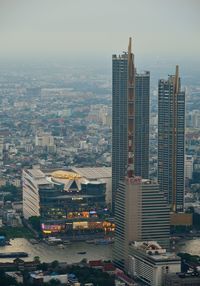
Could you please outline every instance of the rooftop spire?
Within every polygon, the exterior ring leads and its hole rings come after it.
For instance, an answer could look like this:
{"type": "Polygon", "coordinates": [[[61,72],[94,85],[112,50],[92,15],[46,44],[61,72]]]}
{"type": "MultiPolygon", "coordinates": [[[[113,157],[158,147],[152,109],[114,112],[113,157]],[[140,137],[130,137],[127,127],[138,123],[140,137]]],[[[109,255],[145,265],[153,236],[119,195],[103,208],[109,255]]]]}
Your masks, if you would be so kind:
{"type": "Polygon", "coordinates": [[[175,93],[176,95],[179,91],[179,67],[177,64],[176,66],[175,81],[175,93]]]}
{"type": "Polygon", "coordinates": [[[129,40],[128,51],[129,56],[132,52],[132,39],[133,38],[129,37],[129,40]]]}

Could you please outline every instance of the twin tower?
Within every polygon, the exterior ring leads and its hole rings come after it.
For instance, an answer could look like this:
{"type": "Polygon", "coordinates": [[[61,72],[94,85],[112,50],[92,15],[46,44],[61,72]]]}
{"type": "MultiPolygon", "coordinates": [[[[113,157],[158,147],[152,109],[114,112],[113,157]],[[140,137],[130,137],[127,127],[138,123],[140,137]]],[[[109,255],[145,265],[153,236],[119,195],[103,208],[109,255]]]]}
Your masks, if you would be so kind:
{"type": "Polygon", "coordinates": [[[137,73],[134,63],[134,55],[132,52],[130,37],[129,42],[128,51],[119,56],[113,55],[112,60],[112,155],[112,207],[115,214],[116,226],[116,232],[114,254],[114,261],[119,267],[124,268],[127,263],[128,251],[128,246],[131,241],[136,240],[157,240],[162,246],[167,247],[169,242],[170,220],[170,211],[176,212],[183,211],[184,207],[184,147],[185,117],[185,93],[181,91],[181,87],[178,68],[176,66],[176,74],[171,76],[166,80],[159,80],[158,89],[158,183],[149,180],[149,124],[150,90],[150,73],[146,72],[141,74],[137,73]]]}

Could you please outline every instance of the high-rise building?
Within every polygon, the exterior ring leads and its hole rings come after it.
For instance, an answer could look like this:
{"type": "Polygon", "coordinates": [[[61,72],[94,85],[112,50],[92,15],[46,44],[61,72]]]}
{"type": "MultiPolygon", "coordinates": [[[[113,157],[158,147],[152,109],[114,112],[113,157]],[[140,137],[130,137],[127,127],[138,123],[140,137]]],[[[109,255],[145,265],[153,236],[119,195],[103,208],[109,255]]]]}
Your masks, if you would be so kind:
{"type": "Polygon", "coordinates": [[[125,176],[127,168],[128,152],[128,112],[128,103],[127,105],[128,97],[128,57],[127,53],[123,53],[125,54],[119,56],[113,55],[112,60],[112,203],[113,210],[114,208],[115,196],[117,188],[118,188],[119,180],[123,180],[125,176]]]}
{"type": "Polygon", "coordinates": [[[115,213],[116,230],[115,231],[115,242],[113,256],[115,264],[120,268],[127,269],[128,265],[129,245],[131,241],[152,240],[157,241],[162,247],[169,248],[170,220],[169,207],[167,206],[167,202],[162,192],[159,191],[159,184],[150,181],[136,177],[131,179],[127,178],[124,182],[120,181],[116,196],[115,213]]]}
{"type": "Polygon", "coordinates": [[[142,74],[137,74],[134,65],[134,56],[130,50],[130,53],[124,53],[118,56],[113,55],[112,60],[112,184],[113,210],[115,199],[116,191],[118,187],[119,181],[124,179],[127,171],[128,165],[133,164],[134,174],[148,179],[149,173],[149,115],[150,73],[146,72],[142,74]],[[130,136],[133,140],[133,145],[128,147],[130,136]],[[133,156],[134,153],[134,158],[130,159],[129,156],[133,156]],[[132,159],[133,163],[129,163],[132,159]]]}
{"type": "Polygon", "coordinates": [[[135,79],[135,136],[135,175],[140,176],[145,179],[149,179],[149,113],[150,91],[150,72],[145,72],[140,74],[137,73],[135,79]]]}
{"type": "Polygon", "coordinates": [[[181,84],[179,76],[179,69],[176,65],[176,75],[170,75],[167,80],[161,79],[158,86],[158,181],[160,185],[160,190],[164,192],[172,211],[176,212],[184,210],[184,159],[185,121],[185,92],[181,90],[181,84]]]}
{"type": "MultiPolygon", "coordinates": [[[[134,57],[131,51],[131,38],[129,42],[128,52],[118,58],[115,55],[113,60],[115,68],[113,68],[113,175],[113,180],[115,189],[113,189],[113,197],[115,204],[115,220],[116,226],[114,252],[113,256],[115,264],[121,268],[127,270],[128,268],[129,244],[135,240],[157,240],[162,246],[167,247],[169,240],[169,208],[163,193],[159,191],[158,183],[154,183],[147,179],[142,179],[141,175],[136,177],[136,170],[142,171],[143,164],[148,164],[149,160],[142,153],[143,146],[149,146],[148,142],[145,143],[146,138],[143,133],[145,132],[143,118],[144,113],[143,109],[145,105],[142,101],[148,100],[145,108],[148,109],[149,97],[143,94],[149,87],[149,73],[145,74],[146,78],[136,77],[134,63],[134,57]],[[139,141],[137,136],[141,136],[139,141]]],[[[145,124],[149,125],[149,119],[145,124]]]]}

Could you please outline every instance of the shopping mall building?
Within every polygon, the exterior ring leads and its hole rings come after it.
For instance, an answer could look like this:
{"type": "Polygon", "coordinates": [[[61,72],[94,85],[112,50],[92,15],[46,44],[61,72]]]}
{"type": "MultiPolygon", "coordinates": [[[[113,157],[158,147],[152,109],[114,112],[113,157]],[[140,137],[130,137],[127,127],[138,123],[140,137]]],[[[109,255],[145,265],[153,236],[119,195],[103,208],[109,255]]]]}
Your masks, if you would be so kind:
{"type": "Polygon", "coordinates": [[[114,226],[110,219],[110,212],[109,208],[111,188],[111,168],[101,167],[103,168],[79,168],[68,171],[59,170],[52,172],[44,172],[37,168],[23,170],[23,214],[25,219],[36,216],[41,218],[41,228],[44,235],[50,235],[58,233],[65,233],[72,234],[76,232],[82,233],[99,232],[103,231],[107,233],[113,230],[114,226]]]}

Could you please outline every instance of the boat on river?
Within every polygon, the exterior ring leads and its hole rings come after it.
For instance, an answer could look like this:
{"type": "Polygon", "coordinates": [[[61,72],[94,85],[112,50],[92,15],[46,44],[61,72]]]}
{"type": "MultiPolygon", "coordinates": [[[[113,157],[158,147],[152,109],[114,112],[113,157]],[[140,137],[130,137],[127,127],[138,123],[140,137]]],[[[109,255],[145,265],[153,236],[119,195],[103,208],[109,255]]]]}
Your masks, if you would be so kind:
{"type": "Polygon", "coordinates": [[[28,257],[28,253],[24,252],[8,252],[6,253],[0,253],[0,258],[19,258],[28,257]]]}
{"type": "Polygon", "coordinates": [[[85,254],[86,254],[86,251],[79,251],[81,252],[77,252],[77,254],[82,254],[80,255],[85,254]]]}
{"type": "Polygon", "coordinates": [[[114,243],[114,240],[112,239],[96,239],[95,242],[96,245],[105,245],[114,243]]]}

